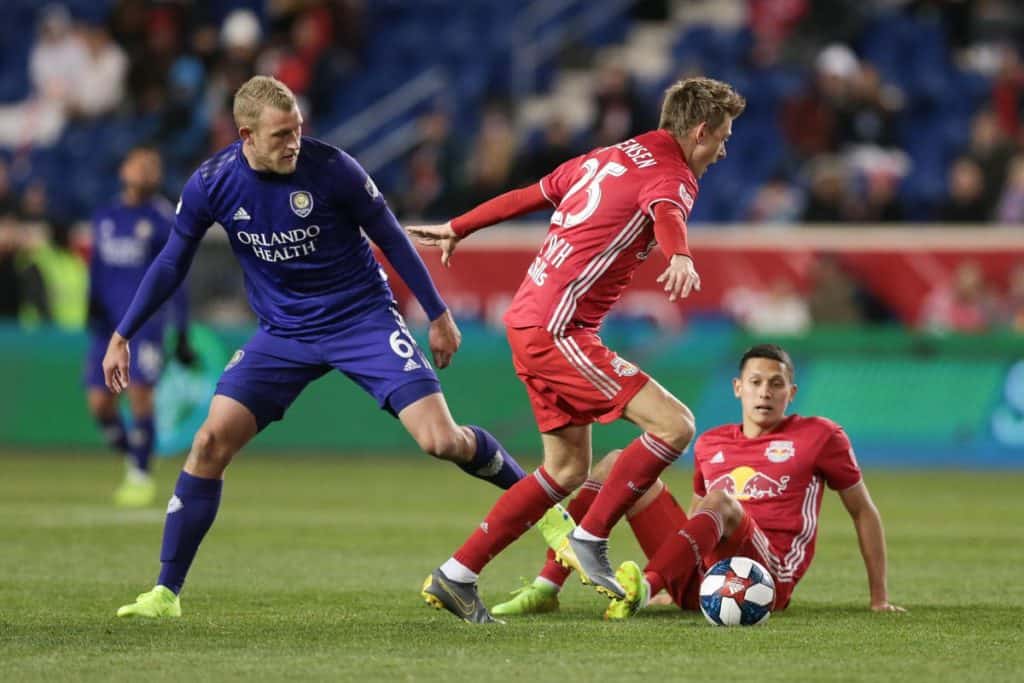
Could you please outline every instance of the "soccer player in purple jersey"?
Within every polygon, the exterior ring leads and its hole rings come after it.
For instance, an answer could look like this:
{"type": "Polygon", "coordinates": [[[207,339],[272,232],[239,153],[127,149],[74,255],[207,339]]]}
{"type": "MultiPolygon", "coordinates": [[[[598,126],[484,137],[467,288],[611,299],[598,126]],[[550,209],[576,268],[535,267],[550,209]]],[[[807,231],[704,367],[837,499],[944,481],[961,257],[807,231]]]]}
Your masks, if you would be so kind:
{"type": "Polygon", "coordinates": [[[455,462],[468,473],[506,489],[525,474],[493,436],[480,427],[455,424],[434,371],[407,328],[367,238],[375,242],[418,299],[430,319],[429,343],[435,365],[445,368],[460,345],[460,333],[421,260],[370,177],[351,156],[332,146],[301,134],[303,120],[292,91],[276,79],[256,75],[236,92],[232,111],[241,138],[203,163],[185,184],[169,241],[145,276],[130,307],[111,338],[102,366],[108,388],[117,394],[129,387],[130,359],[129,344],[144,323],[182,281],[205,231],[215,222],[223,227],[244,273],[249,302],[259,318],[259,329],[226,367],[217,386],[206,422],[199,428],[167,509],[157,585],[117,611],[119,616],[169,617],[181,615],[178,595],[202,539],[214,521],[221,494],[223,473],[235,454],[263,428],[280,417],[308,383],[335,369],[347,375],[397,418],[425,453],[455,462]]]}
{"type": "Polygon", "coordinates": [[[136,380],[127,392],[132,420],[128,431],[119,413],[117,397],[106,390],[101,363],[109,338],[130,304],[132,295],[146,271],[168,239],[174,220],[174,206],[158,193],[162,176],[161,160],[157,150],[146,147],[137,147],[128,152],[120,167],[122,193],[116,202],[97,211],[92,222],[88,326],[90,340],[84,376],[89,409],[110,447],[127,456],[125,479],[114,495],[115,504],[124,507],[143,507],[151,504],[155,497],[155,486],[150,475],[150,462],[155,440],[154,415],[154,389],[164,365],[163,345],[166,325],[172,320],[178,332],[177,357],[188,365],[195,359],[187,340],[187,299],[183,288],[173,298],[173,311],[160,310],[142,326],[134,338],[136,353],[132,355],[130,371],[136,380]]]}

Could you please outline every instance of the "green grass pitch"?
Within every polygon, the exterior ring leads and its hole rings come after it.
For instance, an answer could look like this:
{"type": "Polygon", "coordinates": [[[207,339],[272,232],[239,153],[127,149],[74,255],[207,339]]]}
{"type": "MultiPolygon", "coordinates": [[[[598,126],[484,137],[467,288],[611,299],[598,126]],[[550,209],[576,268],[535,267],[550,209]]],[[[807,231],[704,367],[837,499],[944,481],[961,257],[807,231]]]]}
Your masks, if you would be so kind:
{"type": "MultiPolygon", "coordinates": [[[[201,549],[182,597],[183,618],[159,623],[116,620],[114,610],[154,583],[163,510],[117,511],[106,501],[120,474],[120,464],[97,454],[0,453],[0,681],[222,680],[553,681],[769,680],[774,681],[1004,681],[1024,678],[1024,496],[1024,473],[867,472],[868,482],[887,524],[891,598],[909,609],[908,615],[871,614],[867,609],[866,582],[851,523],[834,493],[826,493],[817,556],[789,610],[752,629],[712,629],[700,616],[665,607],[649,610],[628,623],[602,623],[604,600],[572,579],[558,614],[510,620],[505,626],[473,627],[423,605],[417,595],[421,581],[472,530],[496,496],[496,490],[447,465],[422,458],[241,455],[231,467],[218,520],[201,549]]],[[[540,567],[543,543],[535,532],[515,544],[490,566],[480,582],[485,600],[492,605],[540,567]]],[[[626,527],[613,536],[612,562],[641,557],[626,527]]],[[[180,460],[159,463],[160,499],[169,497],[180,460]]],[[[685,467],[669,474],[670,485],[688,499],[685,467]]]]}

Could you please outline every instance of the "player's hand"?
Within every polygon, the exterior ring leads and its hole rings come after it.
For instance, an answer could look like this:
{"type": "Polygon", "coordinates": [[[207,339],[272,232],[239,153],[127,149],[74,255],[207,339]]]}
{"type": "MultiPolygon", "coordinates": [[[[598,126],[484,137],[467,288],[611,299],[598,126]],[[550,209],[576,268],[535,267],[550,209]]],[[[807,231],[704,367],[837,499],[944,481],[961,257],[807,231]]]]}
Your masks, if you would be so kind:
{"type": "Polygon", "coordinates": [[[873,602],[870,609],[875,612],[886,612],[905,613],[907,610],[899,606],[892,604],[887,601],[876,602],[878,603],[873,602]]]}
{"type": "Polygon", "coordinates": [[[701,287],[700,277],[695,268],[691,257],[679,254],[674,254],[667,269],[656,279],[657,283],[664,283],[664,291],[669,293],[669,301],[673,302],[681,298],[685,298],[694,290],[699,291],[701,287]]]}
{"type": "Polygon", "coordinates": [[[450,312],[447,310],[430,324],[428,340],[435,366],[439,369],[446,368],[450,363],[453,356],[461,344],[461,334],[450,312]]]}
{"type": "Polygon", "coordinates": [[[129,386],[130,353],[128,341],[115,331],[109,342],[102,364],[105,383],[108,389],[115,394],[119,394],[129,386]]]}
{"type": "Polygon", "coordinates": [[[440,247],[442,254],[442,265],[447,268],[450,264],[452,255],[461,238],[456,235],[450,221],[440,225],[407,226],[406,231],[412,239],[424,246],[435,246],[440,247]]]}
{"type": "Polygon", "coordinates": [[[175,357],[181,364],[187,367],[193,367],[197,364],[198,356],[195,351],[191,346],[189,342],[186,329],[178,332],[177,342],[175,348],[175,357]]]}

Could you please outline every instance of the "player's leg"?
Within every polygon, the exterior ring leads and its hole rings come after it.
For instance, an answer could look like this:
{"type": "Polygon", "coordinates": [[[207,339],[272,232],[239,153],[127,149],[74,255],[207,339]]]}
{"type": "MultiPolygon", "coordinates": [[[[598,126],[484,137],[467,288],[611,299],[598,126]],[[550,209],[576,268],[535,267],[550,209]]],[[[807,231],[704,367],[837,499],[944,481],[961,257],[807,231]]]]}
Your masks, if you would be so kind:
{"type": "Polygon", "coordinates": [[[123,454],[127,454],[128,450],[127,431],[118,409],[117,397],[104,387],[89,386],[86,393],[87,403],[90,414],[99,427],[106,443],[111,449],[123,454]]]}
{"type": "MultiPolygon", "coordinates": [[[[688,408],[651,378],[627,403],[622,415],[645,431],[622,451],[589,510],[570,537],[572,553],[567,553],[565,559],[600,586],[616,586],[614,574],[607,560],[607,539],[613,526],[657,481],[661,472],[677,458],[686,447],[694,435],[694,418],[688,408]]],[[[613,587],[614,597],[623,597],[613,587]]]]}
{"type": "Polygon", "coordinates": [[[502,489],[507,489],[526,475],[518,463],[492,434],[482,427],[471,425],[458,425],[453,418],[443,394],[438,391],[419,396],[410,402],[409,390],[417,391],[416,384],[399,387],[389,398],[389,403],[406,429],[425,453],[437,458],[454,462],[464,471],[472,476],[488,481],[502,489]]]}
{"type": "Polygon", "coordinates": [[[479,574],[487,563],[540,519],[554,504],[558,503],[585,480],[591,457],[591,437],[589,425],[570,425],[542,434],[545,463],[534,472],[516,483],[500,497],[479,527],[453,555],[426,579],[421,594],[428,603],[439,608],[444,607],[466,621],[482,622],[492,620],[475,589],[479,574]]]}
{"type": "Polygon", "coordinates": [[[126,473],[125,480],[115,493],[115,504],[124,507],[143,507],[152,504],[156,496],[155,483],[151,475],[151,458],[155,442],[154,391],[151,385],[140,383],[133,383],[128,390],[128,397],[132,418],[132,423],[127,436],[128,456],[126,460],[126,473]]]}
{"type": "Polygon", "coordinates": [[[651,558],[641,574],[636,563],[628,562],[621,565],[617,574],[629,588],[624,598],[612,602],[606,612],[606,618],[619,619],[628,617],[647,604],[649,597],[664,589],[680,607],[686,606],[693,589],[693,581],[704,565],[704,558],[713,552],[717,546],[740,528],[745,518],[743,508],[734,497],[721,489],[709,493],[702,501],[694,515],[674,534],[669,535],[651,558]]]}

